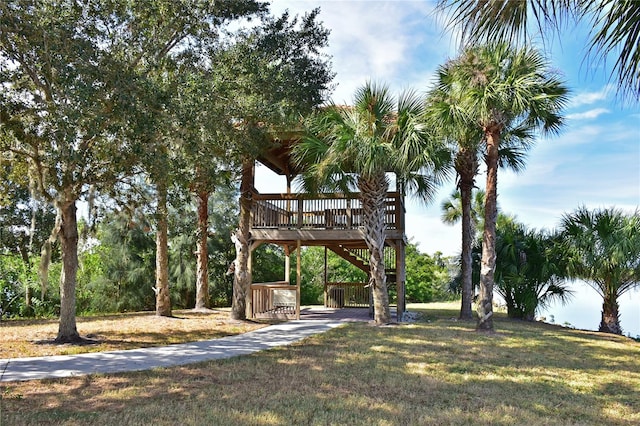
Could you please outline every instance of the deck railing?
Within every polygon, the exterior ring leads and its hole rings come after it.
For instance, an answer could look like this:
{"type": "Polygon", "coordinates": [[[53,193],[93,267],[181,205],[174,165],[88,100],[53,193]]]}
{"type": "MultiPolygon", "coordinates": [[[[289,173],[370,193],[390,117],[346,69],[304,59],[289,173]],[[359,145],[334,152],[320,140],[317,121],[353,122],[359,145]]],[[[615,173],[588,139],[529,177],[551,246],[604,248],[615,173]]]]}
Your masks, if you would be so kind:
{"type": "MultiPolygon", "coordinates": [[[[390,246],[384,246],[383,257],[385,267],[388,274],[396,272],[396,253],[394,248],[390,246]]],[[[367,265],[370,263],[370,251],[366,248],[347,248],[346,250],[352,255],[367,265]]]]}
{"type": "Polygon", "coordinates": [[[253,313],[256,318],[264,315],[279,314],[287,316],[292,316],[297,315],[297,288],[284,281],[268,283],[251,283],[253,313]]]}
{"type": "Polygon", "coordinates": [[[327,282],[329,283],[325,283],[325,306],[332,308],[346,308],[369,307],[370,303],[370,287],[365,283],[327,282]]]}
{"type": "MultiPolygon", "coordinates": [[[[362,203],[358,194],[325,194],[314,196],[295,194],[264,194],[254,193],[253,197],[252,228],[299,229],[357,229],[363,225],[363,218],[362,203]]],[[[385,200],[385,224],[388,229],[400,230],[404,228],[404,208],[400,194],[396,192],[389,192],[385,200]]]]}

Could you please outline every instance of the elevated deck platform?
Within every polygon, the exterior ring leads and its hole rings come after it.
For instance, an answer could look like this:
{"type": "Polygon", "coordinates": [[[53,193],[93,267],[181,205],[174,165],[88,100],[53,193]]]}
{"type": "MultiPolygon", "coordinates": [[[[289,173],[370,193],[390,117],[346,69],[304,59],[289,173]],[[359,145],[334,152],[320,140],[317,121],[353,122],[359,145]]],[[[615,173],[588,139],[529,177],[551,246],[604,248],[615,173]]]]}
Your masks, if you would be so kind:
{"type": "MultiPolygon", "coordinates": [[[[360,309],[360,314],[367,318],[372,308],[371,298],[361,291],[369,283],[328,283],[327,256],[334,253],[369,275],[370,271],[370,254],[365,241],[363,204],[359,193],[331,193],[313,194],[291,193],[291,182],[300,171],[290,160],[290,150],[295,138],[281,135],[273,141],[273,148],[265,152],[258,160],[276,173],[287,177],[287,193],[259,193],[255,186],[255,164],[244,163],[241,191],[245,200],[250,200],[250,223],[247,241],[249,250],[248,270],[251,274],[251,253],[262,244],[277,244],[285,250],[285,273],[282,281],[275,283],[251,283],[251,289],[246,295],[247,316],[258,318],[298,319],[305,314],[300,308],[300,283],[305,281],[300,268],[302,246],[325,246],[324,300],[326,309],[348,309],[353,306],[369,305],[360,309]],[[295,274],[296,278],[292,279],[291,267],[293,263],[290,257],[294,252],[297,257],[295,274]],[[341,290],[345,295],[340,298],[341,290]]],[[[404,294],[405,276],[404,258],[406,243],[404,198],[398,186],[395,192],[387,192],[384,203],[385,248],[383,254],[387,283],[397,301],[397,311],[403,313],[405,306],[404,294]]]]}

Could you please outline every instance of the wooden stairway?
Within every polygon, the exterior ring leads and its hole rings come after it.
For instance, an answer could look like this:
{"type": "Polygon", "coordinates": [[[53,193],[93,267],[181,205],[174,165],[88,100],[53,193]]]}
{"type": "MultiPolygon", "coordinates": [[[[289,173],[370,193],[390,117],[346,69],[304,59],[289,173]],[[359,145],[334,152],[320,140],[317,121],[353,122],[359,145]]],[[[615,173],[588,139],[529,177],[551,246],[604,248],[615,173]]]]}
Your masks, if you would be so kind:
{"type": "MultiPolygon", "coordinates": [[[[327,248],[356,267],[368,274],[370,273],[370,265],[369,261],[370,257],[370,251],[366,248],[356,248],[338,244],[339,245],[329,245],[327,248]]],[[[384,250],[385,268],[388,283],[395,283],[396,277],[396,273],[395,250],[389,246],[385,246],[384,250]]]]}

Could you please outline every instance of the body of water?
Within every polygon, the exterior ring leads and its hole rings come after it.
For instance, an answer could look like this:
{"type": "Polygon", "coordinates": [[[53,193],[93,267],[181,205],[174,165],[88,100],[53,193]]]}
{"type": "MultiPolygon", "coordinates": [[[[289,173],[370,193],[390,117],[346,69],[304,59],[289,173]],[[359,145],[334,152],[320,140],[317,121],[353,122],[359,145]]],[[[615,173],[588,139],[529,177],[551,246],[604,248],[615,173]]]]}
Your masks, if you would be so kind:
{"type": "MultiPolygon", "coordinates": [[[[573,298],[564,306],[560,303],[555,303],[537,314],[541,317],[546,317],[546,322],[570,326],[578,329],[597,330],[600,324],[602,308],[602,298],[594,289],[583,283],[576,282],[571,288],[574,292],[573,298]]],[[[640,336],[640,289],[636,288],[625,293],[618,299],[620,310],[620,320],[624,335],[633,337],[640,336]]]]}

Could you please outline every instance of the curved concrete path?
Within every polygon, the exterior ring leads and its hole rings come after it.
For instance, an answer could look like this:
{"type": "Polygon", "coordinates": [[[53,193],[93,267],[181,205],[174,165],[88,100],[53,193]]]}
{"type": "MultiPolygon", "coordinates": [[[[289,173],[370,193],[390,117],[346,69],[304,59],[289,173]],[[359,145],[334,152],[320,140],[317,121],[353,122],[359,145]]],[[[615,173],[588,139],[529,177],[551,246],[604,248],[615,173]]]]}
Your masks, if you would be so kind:
{"type": "Polygon", "coordinates": [[[345,323],[344,319],[315,319],[288,322],[270,326],[242,334],[211,340],[166,346],[127,350],[58,356],[0,359],[0,382],[19,381],[77,376],[98,373],[110,373],[125,372],[175,366],[254,353],[258,351],[291,344],[314,334],[321,333],[345,323]]]}

